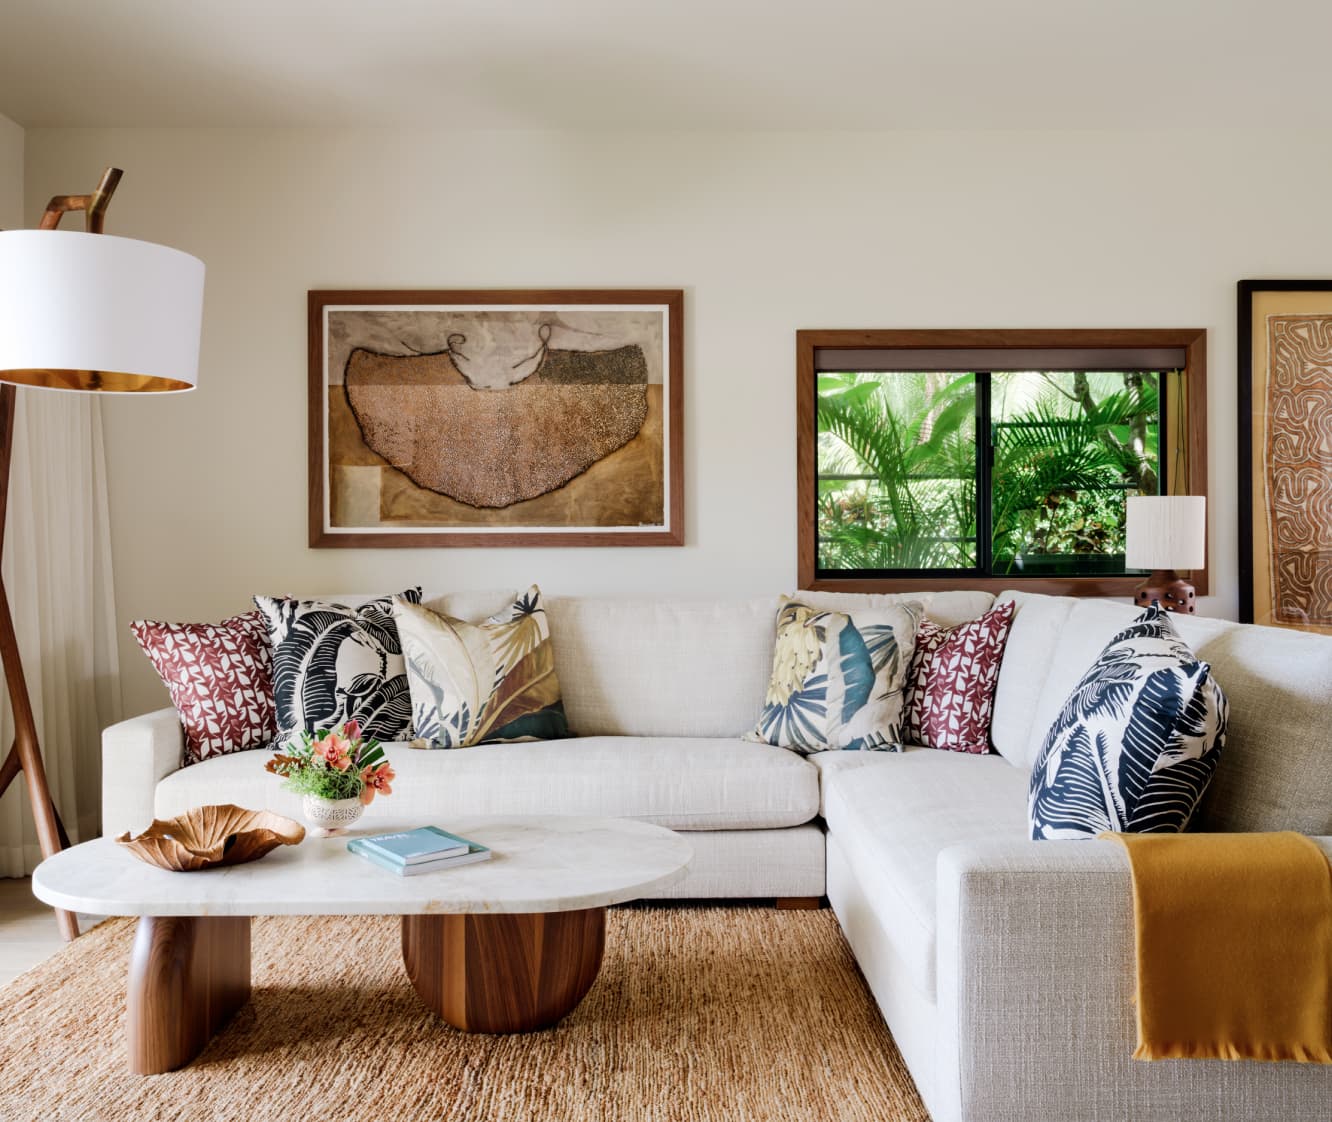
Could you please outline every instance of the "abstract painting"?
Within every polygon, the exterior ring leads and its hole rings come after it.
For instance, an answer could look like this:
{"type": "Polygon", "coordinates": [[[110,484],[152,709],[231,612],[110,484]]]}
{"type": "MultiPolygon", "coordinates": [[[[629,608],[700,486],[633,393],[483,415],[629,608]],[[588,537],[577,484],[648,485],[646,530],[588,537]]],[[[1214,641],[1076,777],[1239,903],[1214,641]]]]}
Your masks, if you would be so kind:
{"type": "Polygon", "coordinates": [[[310,544],[314,547],[581,545],[678,545],[683,543],[682,384],[683,299],[681,290],[310,292],[310,544]]]}
{"type": "Polygon", "coordinates": [[[1332,281],[1254,281],[1239,283],[1239,434],[1241,571],[1240,612],[1242,621],[1332,633],[1332,281]]]}

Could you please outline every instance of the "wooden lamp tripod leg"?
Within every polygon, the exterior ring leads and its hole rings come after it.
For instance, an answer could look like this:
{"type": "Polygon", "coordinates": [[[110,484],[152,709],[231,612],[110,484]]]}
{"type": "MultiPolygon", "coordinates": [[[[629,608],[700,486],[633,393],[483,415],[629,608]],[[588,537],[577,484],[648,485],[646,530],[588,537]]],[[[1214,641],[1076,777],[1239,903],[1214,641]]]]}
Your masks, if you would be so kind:
{"type": "MultiPolygon", "coordinates": [[[[0,795],[20,772],[24,773],[42,855],[47,858],[69,843],[50,796],[6,590],[0,578],[0,653],[15,723],[15,742],[0,768],[0,795]]],[[[14,385],[6,384],[0,387],[0,549],[2,553],[11,458],[16,392],[14,385]]],[[[58,909],[56,915],[62,937],[68,941],[79,935],[76,915],[58,909]]]]}

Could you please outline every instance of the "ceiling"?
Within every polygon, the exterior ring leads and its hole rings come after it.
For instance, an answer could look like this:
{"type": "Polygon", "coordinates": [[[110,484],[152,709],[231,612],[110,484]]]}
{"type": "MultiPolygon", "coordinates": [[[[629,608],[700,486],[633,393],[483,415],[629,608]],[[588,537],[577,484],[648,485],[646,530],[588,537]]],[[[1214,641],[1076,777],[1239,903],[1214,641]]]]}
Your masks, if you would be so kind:
{"type": "Polygon", "coordinates": [[[1265,126],[1332,127],[1332,100],[1325,85],[1332,6],[1324,0],[761,0],[4,0],[0,5],[0,112],[26,126],[425,126],[454,129],[982,129],[1238,127],[1265,126]]]}

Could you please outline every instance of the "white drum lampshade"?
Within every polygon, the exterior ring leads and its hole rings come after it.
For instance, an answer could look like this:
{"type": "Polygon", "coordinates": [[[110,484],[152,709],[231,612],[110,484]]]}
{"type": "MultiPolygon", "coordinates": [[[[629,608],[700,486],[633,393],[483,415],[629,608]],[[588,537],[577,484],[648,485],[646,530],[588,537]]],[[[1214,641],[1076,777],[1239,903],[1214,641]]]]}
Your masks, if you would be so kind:
{"type": "Polygon", "coordinates": [[[48,229],[0,231],[0,381],[26,386],[94,392],[177,392],[193,389],[197,381],[205,265],[185,252],[148,242],[102,234],[48,229]]]}
{"type": "Polygon", "coordinates": [[[1136,496],[1127,498],[1126,525],[1126,567],[1133,569],[1162,570],[1190,570],[1204,568],[1206,540],[1206,498],[1198,496],[1136,496]]]}
{"type": "Polygon", "coordinates": [[[1165,610],[1187,614],[1196,613],[1196,590],[1190,582],[1178,576],[1177,569],[1192,570],[1204,568],[1206,547],[1206,499],[1200,496],[1136,496],[1127,498],[1126,517],[1126,568],[1151,570],[1151,574],[1135,592],[1135,602],[1142,607],[1158,602],[1165,610]]]}

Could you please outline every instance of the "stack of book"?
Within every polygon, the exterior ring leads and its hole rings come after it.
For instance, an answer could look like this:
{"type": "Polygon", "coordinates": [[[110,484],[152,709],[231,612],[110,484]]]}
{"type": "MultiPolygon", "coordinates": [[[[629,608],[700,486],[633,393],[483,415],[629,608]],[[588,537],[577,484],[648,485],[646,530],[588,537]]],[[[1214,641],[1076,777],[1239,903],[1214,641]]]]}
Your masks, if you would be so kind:
{"type": "Polygon", "coordinates": [[[412,830],[351,839],[347,844],[348,850],[403,876],[415,875],[440,869],[477,862],[489,858],[491,852],[487,847],[452,834],[433,826],[427,826],[412,830]]]}

